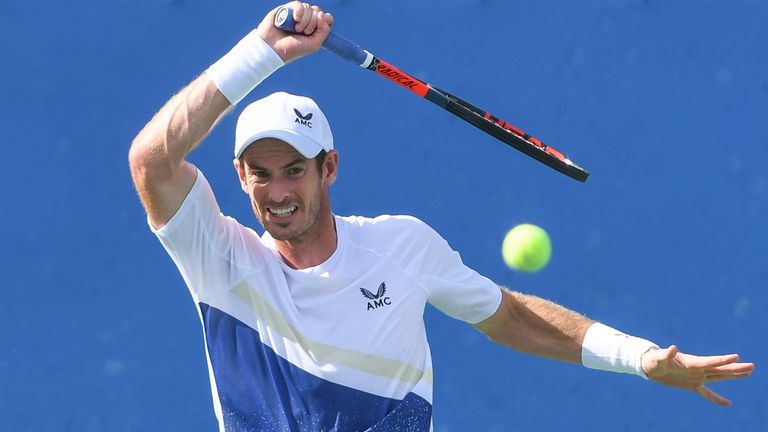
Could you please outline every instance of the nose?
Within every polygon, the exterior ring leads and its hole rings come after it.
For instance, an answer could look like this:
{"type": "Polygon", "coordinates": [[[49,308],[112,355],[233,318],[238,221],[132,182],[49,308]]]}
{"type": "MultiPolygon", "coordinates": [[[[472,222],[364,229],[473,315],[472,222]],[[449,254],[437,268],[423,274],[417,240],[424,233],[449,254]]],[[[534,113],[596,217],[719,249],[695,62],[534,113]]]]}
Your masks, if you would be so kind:
{"type": "Polygon", "coordinates": [[[280,176],[275,176],[270,182],[267,196],[270,201],[278,204],[282,202],[289,197],[290,193],[288,182],[280,176]]]}

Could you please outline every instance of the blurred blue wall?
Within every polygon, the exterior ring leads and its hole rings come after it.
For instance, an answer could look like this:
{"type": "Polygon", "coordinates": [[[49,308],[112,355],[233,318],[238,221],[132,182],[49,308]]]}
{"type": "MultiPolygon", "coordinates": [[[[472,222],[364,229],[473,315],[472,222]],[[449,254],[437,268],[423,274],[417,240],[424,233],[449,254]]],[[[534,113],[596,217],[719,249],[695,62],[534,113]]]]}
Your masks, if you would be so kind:
{"type": "MultiPolygon", "coordinates": [[[[749,380],[712,385],[736,403],[732,409],[719,408],[690,393],[660,387],[642,380],[529,357],[495,346],[467,325],[452,321],[430,308],[426,316],[436,371],[434,420],[437,431],[580,430],[768,430],[766,321],[761,315],[768,305],[768,172],[764,158],[768,134],[768,1],[757,0],[664,2],[656,0],[369,2],[334,0],[322,5],[336,16],[336,30],[411,73],[484,107],[562,150],[593,173],[586,184],[577,183],[512,150],[426,102],[325,52],[296,62],[270,77],[247,101],[281,89],[316,97],[331,121],[341,157],[341,176],[331,192],[337,214],[409,213],[421,217],[444,235],[469,265],[504,285],[554,300],[621,329],[696,353],[740,352],[759,367],[749,380]],[[519,275],[505,268],[498,251],[505,230],[520,222],[534,222],[549,230],[554,242],[553,260],[542,273],[519,275]]],[[[223,54],[274,5],[268,2],[203,0],[36,2],[0,0],[0,47],[4,88],[0,100],[0,183],[3,196],[0,265],[0,430],[20,431],[212,431],[215,427],[200,326],[192,301],[175,268],[149,230],[130,181],[126,157],[131,138],[171,95],[223,54]]],[[[230,164],[235,115],[230,115],[191,158],[209,177],[223,209],[243,222],[256,224],[230,164]]]]}

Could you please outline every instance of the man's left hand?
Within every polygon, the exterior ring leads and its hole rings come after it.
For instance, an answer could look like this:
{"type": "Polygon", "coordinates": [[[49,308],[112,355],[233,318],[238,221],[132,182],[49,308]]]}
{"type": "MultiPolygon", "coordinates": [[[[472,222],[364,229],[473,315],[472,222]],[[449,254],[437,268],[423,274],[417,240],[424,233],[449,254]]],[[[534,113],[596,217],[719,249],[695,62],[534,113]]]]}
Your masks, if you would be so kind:
{"type": "Polygon", "coordinates": [[[641,362],[643,369],[651,380],[668,386],[681,388],[692,391],[709,400],[721,406],[731,406],[732,402],[708,388],[705,384],[712,382],[749,376],[754,368],[754,363],[738,363],[739,355],[734,354],[711,356],[700,356],[682,353],[674,344],[665,349],[652,349],[642,355],[641,362]]]}

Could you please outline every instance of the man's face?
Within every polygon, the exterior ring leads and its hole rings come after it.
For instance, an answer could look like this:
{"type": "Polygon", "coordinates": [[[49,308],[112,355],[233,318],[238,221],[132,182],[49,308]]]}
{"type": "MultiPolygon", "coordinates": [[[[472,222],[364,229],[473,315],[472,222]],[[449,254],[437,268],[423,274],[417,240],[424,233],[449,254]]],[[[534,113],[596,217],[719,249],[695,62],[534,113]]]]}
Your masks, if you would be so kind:
{"type": "Polygon", "coordinates": [[[311,239],[318,215],[321,211],[330,213],[328,186],[334,181],[336,176],[337,154],[331,151],[320,169],[315,160],[305,158],[287,143],[277,139],[267,138],[258,141],[246,149],[239,160],[234,161],[244,191],[249,195],[254,213],[261,224],[275,240],[290,240],[311,239]]]}

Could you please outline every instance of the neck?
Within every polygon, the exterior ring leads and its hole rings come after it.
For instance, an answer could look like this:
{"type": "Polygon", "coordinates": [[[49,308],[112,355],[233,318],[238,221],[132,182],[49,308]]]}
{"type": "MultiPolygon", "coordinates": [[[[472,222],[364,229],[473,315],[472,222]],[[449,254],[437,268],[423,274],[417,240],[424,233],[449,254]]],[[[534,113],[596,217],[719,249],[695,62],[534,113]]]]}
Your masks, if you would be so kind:
{"type": "Polygon", "coordinates": [[[327,211],[321,211],[318,215],[313,228],[300,238],[291,240],[275,240],[276,247],[283,259],[291,268],[298,269],[302,269],[316,266],[326,261],[335,252],[337,245],[337,235],[334,216],[328,207],[327,211]]]}

